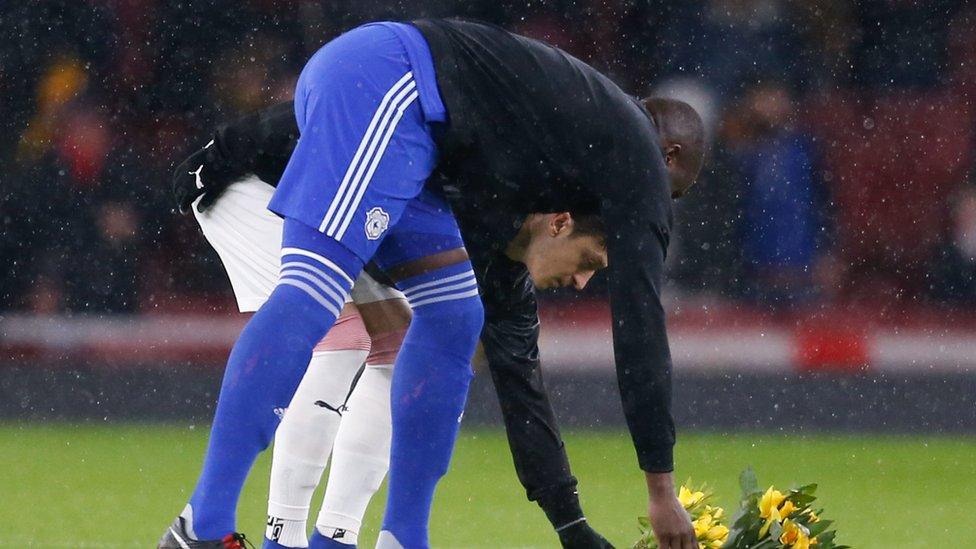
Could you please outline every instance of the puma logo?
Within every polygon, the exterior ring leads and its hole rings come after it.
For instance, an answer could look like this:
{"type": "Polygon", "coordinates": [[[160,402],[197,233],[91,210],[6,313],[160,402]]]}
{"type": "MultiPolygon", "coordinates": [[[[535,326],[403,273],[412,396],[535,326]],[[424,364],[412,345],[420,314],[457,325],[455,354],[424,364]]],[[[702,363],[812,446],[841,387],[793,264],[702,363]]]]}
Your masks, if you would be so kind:
{"type": "Polygon", "coordinates": [[[342,413],[348,409],[346,405],[343,404],[337,407],[333,407],[324,401],[320,400],[314,401],[314,405],[327,409],[336,413],[340,416],[342,416],[342,413]]]}
{"type": "Polygon", "coordinates": [[[204,186],[201,178],[201,174],[204,166],[201,164],[196,171],[191,171],[187,173],[195,176],[195,185],[197,189],[203,189],[204,186]]]}

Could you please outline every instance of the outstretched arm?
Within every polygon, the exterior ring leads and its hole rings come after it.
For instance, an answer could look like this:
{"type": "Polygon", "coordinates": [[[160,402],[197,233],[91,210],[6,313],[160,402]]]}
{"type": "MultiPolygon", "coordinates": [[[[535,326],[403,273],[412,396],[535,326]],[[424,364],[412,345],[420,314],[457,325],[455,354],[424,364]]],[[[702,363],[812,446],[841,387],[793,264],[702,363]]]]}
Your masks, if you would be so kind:
{"type": "Polygon", "coordinates": [[[600,190],[601,215],[607,230],[608,261],[615,361],[623,408],[637,454],[639,466],[645,473],[649,497],[649,513],[652,525],[662,548],[697,547],[689,519],[675,496],[672,475],[675,432],[671,411],[671,360],[661,296],[664,264],[672,220],[670,187],[656,132],[652,126],[638,117],[631,117],[635,127],[622,129],[619,135],[628,137],[615,145],[616,154],[592,176],[602,178],[603,186],[600,190]]]}
{"type": "Polygon", "coordinates": [[[539,322],[534,289],[525,266],[499,254],[478,269],[486,312],[486,319],[481,339],[498,397],[518,478],[526,490],[528,498],[540,505],[559,534],[563,547],[596,548],[610,547],[609,543],[586,524],[576,490],[577,481],[571,472],[567,455],[543,381],[538,352],[539,322]]]}
{"type": "Polygon", "coordinates": [[[576,479],[571,475],[568,461],[551,406],[542,380],[538,348],[539,324],[535,295],[525,267],[499,255],[491,263],[482,278],[486,320],[481,339],[500,403],[518,476],[526,490],[529,499],[534,501],[547,492],[569,487],[575,489],[576,479]]]}

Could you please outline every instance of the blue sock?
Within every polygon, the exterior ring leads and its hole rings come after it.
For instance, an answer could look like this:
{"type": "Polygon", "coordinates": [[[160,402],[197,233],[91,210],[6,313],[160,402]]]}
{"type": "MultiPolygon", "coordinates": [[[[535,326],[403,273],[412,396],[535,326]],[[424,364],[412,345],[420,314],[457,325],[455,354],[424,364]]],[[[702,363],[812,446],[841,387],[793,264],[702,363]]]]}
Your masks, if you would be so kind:
{"type": "Polygon", "coordinates": [[[392,384],[391,406],[393,429],[387,505],[383,526],[404,548],[428,547],[428,523],[436,483],[447,471],[472,375],[470,362],[483,324],[483,310],[470,262],[465,262],[403,281],[399,285],[413,308],[413,318],[395,363],[392,384]]]}
{"type": "Polygon", "coordinates": [[[281,275],[278,285],[266,302],[247,324],[231,352],[223,380],[202,472],[190,503],[193,518],[192,527],[199,540],[218,539],[235,530],[236,507],[242,486],[257,455],[267,447],[307,367],[313,347],[329,330],[339,313],[355,279],[362,267],[362,262],[342,245],[300,222],[288,219],[284,225],[281,275]]]}
{"type": "Polygon", "coordinates": [[[357,545],[342,543],[334,539],[323,536],[316,527],[309,539],[309,549],[354,549],[357,545]]]}

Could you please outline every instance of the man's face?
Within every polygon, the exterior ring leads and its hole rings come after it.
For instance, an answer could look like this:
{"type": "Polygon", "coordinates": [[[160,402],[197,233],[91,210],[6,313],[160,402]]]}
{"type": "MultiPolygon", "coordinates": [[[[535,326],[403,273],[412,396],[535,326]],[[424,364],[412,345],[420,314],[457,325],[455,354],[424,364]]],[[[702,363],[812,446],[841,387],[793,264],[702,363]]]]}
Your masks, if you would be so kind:
{"type": "Polygon", "coordinates": [[[567,213],[548,215],[544,231],[534,234],[526,249],[524,260],[536,288],[543,289],[562,287],[573,287],[581,291],[597,271],[608,266],[608,260],[604,239],[594,235],[575,235],[572,219],[567,213]]]}

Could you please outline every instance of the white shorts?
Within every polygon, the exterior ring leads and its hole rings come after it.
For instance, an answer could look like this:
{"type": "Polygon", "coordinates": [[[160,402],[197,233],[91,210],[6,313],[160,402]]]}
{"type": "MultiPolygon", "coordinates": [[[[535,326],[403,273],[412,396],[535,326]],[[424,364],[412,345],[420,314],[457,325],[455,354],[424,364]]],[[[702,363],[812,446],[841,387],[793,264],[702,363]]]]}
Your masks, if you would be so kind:
{"type": "MultiPolygon", "coordinates": [[[[192,210],[206,238],[218,254],[228,275],[241,312],[253,312],[260,308],[278,283],[283,220],[268,210],[267,206],[275,189],[255,176],[249,176],[230,185],[222,196],[206,211],[200,214],[193,205],[192,210]]],[[[404,298],[398,290],[380,284],[364,272],[357,279],[348,300],[361,304],[404,298]]]]}

